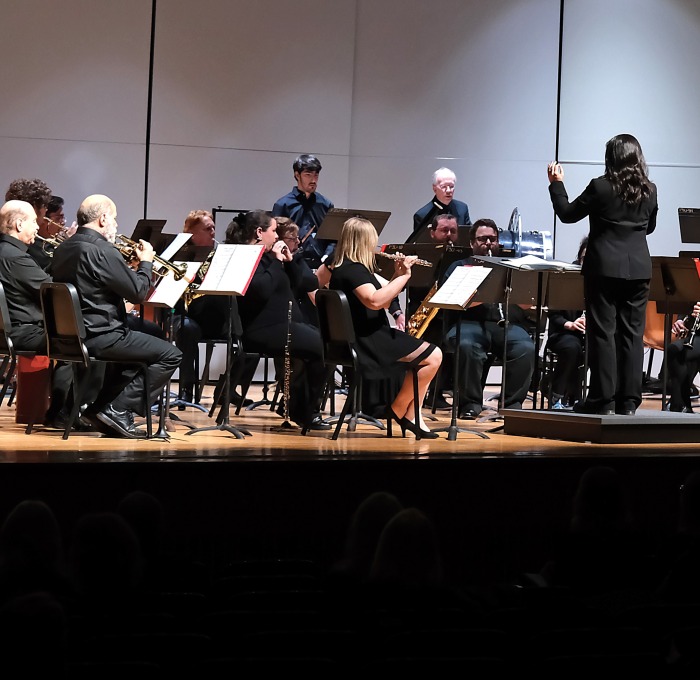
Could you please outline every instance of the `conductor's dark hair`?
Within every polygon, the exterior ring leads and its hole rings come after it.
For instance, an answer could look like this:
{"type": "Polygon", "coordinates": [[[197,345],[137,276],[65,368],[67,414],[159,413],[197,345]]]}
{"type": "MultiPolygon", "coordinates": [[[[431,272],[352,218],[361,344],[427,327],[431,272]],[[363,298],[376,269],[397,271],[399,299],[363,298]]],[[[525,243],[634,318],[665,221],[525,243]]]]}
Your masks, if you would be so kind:
{"type": "Polygon", "coordinates": [[[494,230],[494,231],[498,240],[499,236],[499,232],[498,228],[496,224],[492,219],[486,218],[482,218],[474,222],[470,230],[469,236],[470,242],[475,240],[477,231],[479,227],[488,227],[494,230]]]}
{"type": "Polygon", "coordinates": [[[31,179],[21,178],[11,182],[5,196],[5,201],[14,200],[22,200],[31,204],[37,212],[48,205],[52,192],[46,183],[39,179],[31,179]]]}
{"type": "Polygon", "coordinates": [[[627,134],[620,134],[610,139],[606,144],[605,159],[605,176],[611,183],[616,194],[628,205],[635,205],[651,195],[652,187],[648,177],[648,170],[640,144],[634,136],[627,134]]]}
{"type": "Polygon", "coordinates": [[[320,172],[322,168],[320,161],[313,155],[309,154],[302,154],[296,158],[293,164],[293,169],[295,173],[300,173],[304,171],[320,172]]]}
{"type": "Polygon", "coordinates": [[[269,212],[262,210],[253,210],[239,216],[232,220],[228,226],[226,232],[226,243],[231,244],[247,244],[254,243],[256,238],[256,232],[259,226],[264,232],[271,226],[272,217],[269,212]]]}
{"type": "Polygon", "coordinates": [[[584,255],[584,251],[586,251],[588,243],[589,238],[588,236],[584,236],[581,241],[579,246],[575,263],[580,265],[582,263],[584,255]]]}

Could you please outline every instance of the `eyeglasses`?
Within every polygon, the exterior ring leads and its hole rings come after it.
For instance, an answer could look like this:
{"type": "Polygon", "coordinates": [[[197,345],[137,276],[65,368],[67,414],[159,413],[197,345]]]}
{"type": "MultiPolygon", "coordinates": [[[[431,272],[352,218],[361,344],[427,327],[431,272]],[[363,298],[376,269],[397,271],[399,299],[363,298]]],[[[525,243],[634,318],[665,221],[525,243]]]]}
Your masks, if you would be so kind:
{"type": "Polygon", "coordinates": [[[284,239],[282,240],[300,241],[300,237],[299,236],[295,236],[289,235],[287,236],[281,237],[284,239]]]}
{"type": "Polygon", "coordinates": [[[484,243],[491,242],[495,243],[498,242],[498,237],[494,236],[480,236],[475,238],[475,241],[479,243],[484,243]]]}

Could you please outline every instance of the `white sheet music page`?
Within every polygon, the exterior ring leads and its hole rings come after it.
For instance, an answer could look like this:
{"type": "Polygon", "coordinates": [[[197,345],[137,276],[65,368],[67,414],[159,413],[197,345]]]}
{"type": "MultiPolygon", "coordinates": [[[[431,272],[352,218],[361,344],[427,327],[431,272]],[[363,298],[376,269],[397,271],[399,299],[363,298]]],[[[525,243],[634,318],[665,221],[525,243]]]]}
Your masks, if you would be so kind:
{"type": "Polygon", "coordinates": [[[505,261],[510,266],[526,270],[561,271],[580,271],[582,266],[555,260],[546,260],[532,255],[529,255],[518,258],[510,258],[505,261]]]}
{"type": "Polygon", "coordinates": [[[174,308],[177,302],[184,293],[188,286],[194,279],[198,271],[202,264],[201,262],[187,262],[187,271],[184,277],[177,281],[172,270],[168,270],[167,275],[161,278],[147,299],[147,303],[170,308],[174,308]]]}
{"type": "Polygon", "coordinates": [[[232,244],[219,244],[216,248],[215,252],[204,279],[198,290],[199,293],[226,295],[244,295],[262,256],[264,251],[264,245],[232,244]]]}
{"type": "Polygon", "coordinates": [[[492,269],[487,267],[466,265],[456,267],[450,276],[425,305],[449,309],[460,310],[465,308],[487,276],[491,273],[492,269]]]}

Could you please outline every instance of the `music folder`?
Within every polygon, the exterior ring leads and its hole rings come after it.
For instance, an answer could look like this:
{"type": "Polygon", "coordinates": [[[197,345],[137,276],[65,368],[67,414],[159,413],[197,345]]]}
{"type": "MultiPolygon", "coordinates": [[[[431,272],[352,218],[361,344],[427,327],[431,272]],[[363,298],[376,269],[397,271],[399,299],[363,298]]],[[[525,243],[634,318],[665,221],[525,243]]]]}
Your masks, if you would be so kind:
{"type": "Polygon", "coordinates": [[[368,220],[372,223],[376,230],[378,235],[381,233],[391,213],[387,211],[363,210],[332,208],[326,214],[322,222],[318,227],[316,237],[321,240],[335,241],[339,240],[343,225],[348,218],[355,217],[360,217],[368,220]]]}
{"type": "Polygon", "coordinates": [[[678,208],[678,213],[681,241],[683,243],[700,243],[700,208],[678,208]]]}
{"type": "Polygon", "coordinates": [[[219,244],[216,250],[202,282],[198,288],[198,293],[213,295],[245,295],[248,287],[263,254],[265,249],[263,245],[235,244],[219,244]]]}

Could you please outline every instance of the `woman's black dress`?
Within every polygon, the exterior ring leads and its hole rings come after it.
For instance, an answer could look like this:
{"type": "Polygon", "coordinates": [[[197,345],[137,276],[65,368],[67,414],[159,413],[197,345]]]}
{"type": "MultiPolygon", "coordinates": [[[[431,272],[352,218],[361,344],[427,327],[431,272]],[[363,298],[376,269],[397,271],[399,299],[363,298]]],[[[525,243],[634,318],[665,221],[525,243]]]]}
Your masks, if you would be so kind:
{"type": "Polygon", "coordinates": [[[339,267],[333,267],[329,288],[344,292],[348,299],[356,335],[358,356],[365,376],[371,378],[386,378],[392,373],[406,370],[406,363],[400,361],[424,344],[424,341],[391,327],[389,323],[384,309],[372,310],[366,307],[354,293],[355,289],[364,284],[372,284],[378,290],[381,286],[373,274],[362,264],[351,261],[344,261],[339,267]]]}

